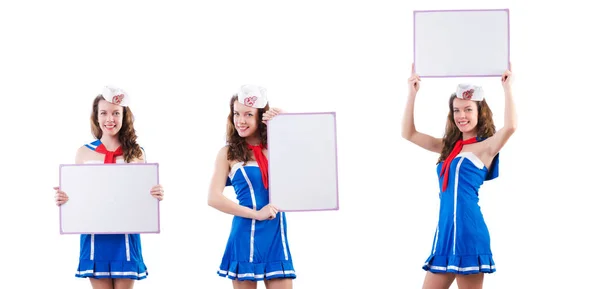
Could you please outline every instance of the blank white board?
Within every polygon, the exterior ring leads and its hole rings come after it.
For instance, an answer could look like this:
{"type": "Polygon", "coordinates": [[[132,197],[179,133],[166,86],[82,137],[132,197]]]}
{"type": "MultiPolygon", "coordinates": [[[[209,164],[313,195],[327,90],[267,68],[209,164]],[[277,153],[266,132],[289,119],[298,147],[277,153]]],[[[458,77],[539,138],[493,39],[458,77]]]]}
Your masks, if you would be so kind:
{"type": "Polygon", "coordinates": [[[509,68],[510,56],[510,40],[509,9],[492,9],[490,10],[444,10],[414,11],[414,58],[415,72],[421,77],[482,77],[501,76],[503,72],[509,68]]]}
{"type": "Polygon", "coordinates": [[[314,211],[339,210],[338,193],[337,144],[336,121],[336,112],[325,112],[323,113],[282,113],[268,122],[269,185],[270,203],[277,207],[280,211],[314,211]]]}
{"type": "Polygon", "coordinates": [[[60,206],[60,234],[115,234],[160,233],[159,201],[150,194],[151,188],[158,183],[158,163],[119,163],[117,164],[82,164],[74,165],[66,164],[60,165],[60,188],[69,196],[69,200],[64,204],[60,206]]]}

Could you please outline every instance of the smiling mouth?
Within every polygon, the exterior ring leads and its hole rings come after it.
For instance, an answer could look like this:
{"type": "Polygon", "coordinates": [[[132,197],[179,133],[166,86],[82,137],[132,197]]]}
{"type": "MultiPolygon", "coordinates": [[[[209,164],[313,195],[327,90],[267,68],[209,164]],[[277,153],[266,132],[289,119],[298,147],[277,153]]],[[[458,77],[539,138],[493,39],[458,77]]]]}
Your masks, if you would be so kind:
{"type": "Polygon", "coordinates": [[[460,121],[456,123],[460,126],[464,126],[468,124],[470,122],[468,121],[460,121]]]}
{"type": "Polygon", "coordinates": [[[104,125],[105,128],[111,130],[115,128],[116,127],[113,123],[112,125],[104,125]]]}

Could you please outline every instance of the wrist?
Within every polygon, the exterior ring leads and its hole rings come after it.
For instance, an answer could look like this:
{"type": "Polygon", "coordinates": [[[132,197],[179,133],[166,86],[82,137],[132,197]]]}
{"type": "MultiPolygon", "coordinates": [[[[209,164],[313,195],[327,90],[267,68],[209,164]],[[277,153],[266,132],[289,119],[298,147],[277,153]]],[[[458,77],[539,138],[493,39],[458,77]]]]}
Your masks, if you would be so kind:
{"type": "Polygon", "coordinates": [[[250,213],[249,215],[250,219],[257,220],[258,218],[258,211],[253,209],[250,209],[250,213]]]}

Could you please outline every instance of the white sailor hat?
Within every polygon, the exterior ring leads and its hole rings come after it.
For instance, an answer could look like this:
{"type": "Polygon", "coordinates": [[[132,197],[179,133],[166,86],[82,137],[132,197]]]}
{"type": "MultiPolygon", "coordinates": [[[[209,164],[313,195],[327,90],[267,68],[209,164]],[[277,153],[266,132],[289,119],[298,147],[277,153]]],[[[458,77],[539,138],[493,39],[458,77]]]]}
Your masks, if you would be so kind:
{"type": "Polygon", "coordinates": [[[112,86],[105,86],[103,90],[102,95],[106,101],[122,106],[127,107],[130,103],[130,98],[128,94],[123,90],[120,88],[112,86]]]}
{"type": "Polygon", "coordinates": [[[462,83],[458,85],[456,93],[457,98],[468,100],[478,101],[482,101],[484,98],[484,92],[482,88],[482,87],[471,84],[466,83],[462,83]]]}
{"type": "Polygon", "coordinates": [[[254,85],[248,84],[241,86],[237,94],[239,102],[247,106],[260,109],[265,107],[268,102],[266,95],[266,89],[262,87],[254,85]]]}

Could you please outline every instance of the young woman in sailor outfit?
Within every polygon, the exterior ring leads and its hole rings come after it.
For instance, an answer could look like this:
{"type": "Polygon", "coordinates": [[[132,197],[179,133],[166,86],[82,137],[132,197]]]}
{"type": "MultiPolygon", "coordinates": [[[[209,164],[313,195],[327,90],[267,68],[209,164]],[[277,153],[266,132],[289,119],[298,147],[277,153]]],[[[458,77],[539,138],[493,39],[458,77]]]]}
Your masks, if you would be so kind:
{"type": "MultiPolygon", "coordinates": [[[[133,115],[128,105],[130,101],[128,94],[119,88],[105,87],[103,93],[95,98],[90,119],[92,132],[96,140],[79,148],[76,154],[76,164],[106,163],[125,163],[146,162],[143,150],[136,142],[137,137],[133,125],[133,115]]],[[[85,234],[80,236],[80,252],[79,265],[75,276],[81,278],[89,278],[94,289],[118,289],[133,288],[134,280],[146,279],[148,272],[142,256],[140,234],[85,234]]],[[[55,187],[56,192],[55,197],[58,207],[68,201],[68,194],[55,187]]],[[[149,189],[148,193],[159,200],[163,199],[163,189],[161,185],[157,185],[149,189]]]]}
{"type": "Polygon", "coordinates": [[[440,154],[437,165],[437,176],[439,177],[440,197],[439,221],[434,235],[432,250],[423,267],[427,271],[423,287],[428,289],[449,288],[456,278],[458,288],[483,288],[483,273],[492,273],[496,271],[490,244],[490,236],[478,203],[478,191],[483,182],[498,177],[499,152],[515,131],[517,120],[511,88],[512,76],[510,68],[504,72],[501,78],[505,99],[504,127],[496,132],[492,117],[492,113],[483,96],[483,91],[481,87],[468,84],[459,84],[456,93],[451,94],[445,134],[443,138],[436,138],[420,132],[415,129],[413,112],[416,95],[420,87],[420,77],[415,74],[413,64],[413,72],[408,81],[409,93],[403,119],[402,136],[409,141],[427,150],[440,154]]]}
{"type": "Polygon", "coordinates": [[[267,289],[292,289],[292,279],[296,278],[289,247],[285,214],[269,203],[267,146],[267,122],[278,114],[280,110],[268,106],[265,88],[246,84],[229,100],[230,111],[227,127],[227,144],[218,153],[209,191],[208,204],[220,211],[234,215],[230,234],[218,272],[219,276],[226,277],[233,280],[233,289],[257,288],[257,281],[263,280],[267,289]],[[238,203],[232,201],[223,195],[223,191],[226,186],[233,186],[237,197],[238,203]]]}

